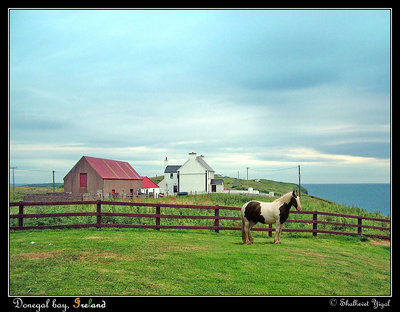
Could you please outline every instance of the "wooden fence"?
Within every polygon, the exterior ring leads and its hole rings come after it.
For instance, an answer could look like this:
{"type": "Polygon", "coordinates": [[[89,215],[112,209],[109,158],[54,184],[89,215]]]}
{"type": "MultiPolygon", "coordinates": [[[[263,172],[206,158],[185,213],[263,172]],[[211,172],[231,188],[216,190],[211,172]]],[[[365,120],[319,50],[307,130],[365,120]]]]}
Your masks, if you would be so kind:
{"type": "MultiPolygon", "coordinates": [[[[97,200],[99,201],[78,201],[56,202],[9,202],[10,207],[19,206],[18,214],[10,214],[10,218],[18,218],[18,226],[10,226],[10,230],[37,229],[53,229],[69,227],[73,228],[94,227],[100,228],[105,227],[132,228],[152,228],[157,230],[164,229],[206,229],[213,230],[218,233],[221,230],[241,230],[241,226],[220,226],[220,220],[226,220],[241,221],[239,213],[235,216],[224,216],[219,213],[224,210],[233,210],[240,211],[241,207],[219,206],[185,205],[158,203],[149,203],[127,202],[105,201],[97,200]],[[24,226],[24,219],[34,218],[71,217],[74,216],[96,216],[96,223],[82,224],[54,225],[42,225],[24,226]],[[70,205],[96,205],[96,211],[88,212],[39,213],[25,213],[25,207],[32,206],[67,206],[70,205]],[[154,224],[125,224],[103,223],[103,218],[109,216],[120,217],[155,218],[154,224]],[[141,207],[155,207],[155,213],[108,212],[102,210],[102,205],[141,207]],[[161,219],[165,218],[174,219],[209,219],[214,220],[213,225],[170,225],[162,224],[161,219]],[[187,208],[208,210],[214,212],[209,215],[174,215],[161,213],[161,208],[187,208]]],[[[315,236],[319,233],[346,235],[362,235],[368,237],[373,237],[390,240],[390,235],[378,234],[371,234],[363,233],[363,229],[372,229],[380,231],[390,231],[390,219],[383,219],[351,215],[314,211],[292,211],[291,214],[312,215],[312,220],[297,220],[289,218],[286,223],[305,223],[312,224],[312,229],[298,228],[283,228],[283,231],[290,232],[308,232],[315,236]],[[341,222],[335,222],[319,220],[317,216],[326,216],[357,219],[357,224],[341,222]],[[318,225],[333,225],[339,227],[353,227],[357,228],[357,232],[334,231],[318,228],[318,225]],[[369,220],[384,223],[389,223],[389,227],[368,225],[363,224],[363,220],[369,220]]],[[[268,231],[270,237],[275,230],[270,224],[269,227],[255,227],[251,230],[260,231],[268,231]]]]}

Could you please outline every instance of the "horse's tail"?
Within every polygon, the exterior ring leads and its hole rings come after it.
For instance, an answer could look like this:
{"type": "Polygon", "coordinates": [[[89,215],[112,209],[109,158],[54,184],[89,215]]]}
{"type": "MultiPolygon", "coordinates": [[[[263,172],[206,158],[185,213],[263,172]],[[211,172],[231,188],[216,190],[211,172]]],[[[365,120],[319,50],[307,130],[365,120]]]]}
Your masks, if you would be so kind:
{"type": "Polygon", "coordinates": [[[246,238],[245,225],[245,221],[243,217],[243,215],[241,219],[242,223],[241,225],[242,231],[242,241],[244,245],[246,242],[246,238]]]}
{"type": "Polygon", "coordinates": [[[242,206],[241,213],[241,219],[242,223],[241,221],[242,235],[242,240],[244,244],[246,243],[246,239],[245,224],[245,215],[244,217],[245,211],[245,207],[246,207],[248,203],[246,203],[242,206]]]}

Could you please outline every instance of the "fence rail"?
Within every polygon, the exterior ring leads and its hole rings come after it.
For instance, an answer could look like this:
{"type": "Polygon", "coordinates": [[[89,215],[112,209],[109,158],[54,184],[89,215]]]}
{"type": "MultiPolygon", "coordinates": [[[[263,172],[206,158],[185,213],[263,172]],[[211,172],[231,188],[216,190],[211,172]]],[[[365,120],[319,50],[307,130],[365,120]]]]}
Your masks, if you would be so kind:
{"type": "MultiPolygon", "coordinates": [[[[164,229],[206,229],[213,230],[218,233],[221,230],[241,230],[241,227],[235,226],[220,226],[220,220],[226,220],[241,221],[241,216],[221,216],[219,211],[228,210],[240,210],[240,207],[222,206],[188,205],[159,203],[149,203],[127,202],[105,201],[98,200],[96,201],[75,201],[53,202],[9,202],[10,207],[19,207],[18,213],[8,215],[11,219],[15,218],[18,219],[18,226],[10,226],[10,230],[37,229],[55,229],[68,227],[77,228],[95,227],[99,228],[106,227],[131,228],[152,228],[157,230],[164,229]],[[96,216],[96,223],[57,225],[42,225],[24,226],[24,219],[35,218],[68,217],[75,217],[77,216],[96,216]],[[30,206],[67,206],[70,205],[96,205],[96,212],[73,212],[51,213],[25,213],[25,207],[30,206]],[[102,222],[103,218],[108,216],[123,217],[150,218],[155,218],[155,224],[111,224],[102,222]],[[155,213],[108,212],[102,211],[102,205],[148,207],[156,207],[155,213]],[[215,212],[211,215],[183,215],[161,214],[161,208],[184,208],[201,209],[215,212]],[[161,219],[207,219],[214,220],[214,225],[171,225],[161,224],[161,219]]],[[[390,240],[390,235],[370,234],[363,233],[361,229],[372,229],[382,231],[391,231],[390,226],[390,219],[385,219],[334,213],[315,211],[292,211],[291,214],[313,215],[312,220],[304,220],[288,219],[286,223],[303,223],[312,224],[312,229],[305,229],[283,228],[283,231],[290,232],[308,232],[315,236],[320,233],[343,235],[362,235],[368,237],[373,237],[390,240]],[[319,220],[317,216],[328,216],[357,219],[357,224],[319,220]],[[318,225],[332,225],[336,226],[357,228],[357,233],[351,232],[335,231],[318,228],[318,225]],[[379,226],[375,226],[363,224],[363,220],[375,221],[380,222],[389,223],[389,227],[379,226]]],[[[256,227],[251,230],[257,231],[268,231],[270,237],[275,230],[270,224],[269,227],[256,227]]]]}

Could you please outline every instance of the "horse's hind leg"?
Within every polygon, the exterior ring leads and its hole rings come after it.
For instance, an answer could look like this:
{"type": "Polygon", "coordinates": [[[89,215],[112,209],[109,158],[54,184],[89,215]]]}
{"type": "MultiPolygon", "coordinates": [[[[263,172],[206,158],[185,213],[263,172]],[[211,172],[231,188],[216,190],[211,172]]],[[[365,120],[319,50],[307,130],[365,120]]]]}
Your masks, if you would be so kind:
{"type": "Polygon", "coordinates": [[[255,224],[254,222],[250,221],[249,228],[249,240],[251,244],[254,242],[254,238],[252,236],[250,231],[251,229],[255,224]]]}
{"type": "Polygon", "coordinates": [[[250,232],[250,222],[246,220],[242,220],[244,221],[242,224],[242,239],[244,244],[251,244],[250,237],[251,237],[250,232]]]}

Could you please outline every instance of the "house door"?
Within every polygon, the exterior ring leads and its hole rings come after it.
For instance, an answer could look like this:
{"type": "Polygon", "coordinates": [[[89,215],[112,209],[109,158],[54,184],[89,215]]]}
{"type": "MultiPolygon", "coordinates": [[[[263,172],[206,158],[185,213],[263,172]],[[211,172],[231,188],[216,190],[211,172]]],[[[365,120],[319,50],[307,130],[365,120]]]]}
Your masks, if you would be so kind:
{"type": "Polygon", "coordinates": [[[176,185],[174,185],[173,190],[174,193],[177,193],[178,191],[178,189],[176,185]]]}
{"type": "Polygon", "coordinates": [[[87,173],[80,173],[80,183],[79,192],[82,193],[87,193],[87,173]]]}
{"type": "Polygon", "coordinates": [[[216,192],[216,185],[212,185],[212,192],[216,192]]]}

